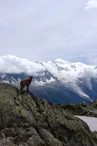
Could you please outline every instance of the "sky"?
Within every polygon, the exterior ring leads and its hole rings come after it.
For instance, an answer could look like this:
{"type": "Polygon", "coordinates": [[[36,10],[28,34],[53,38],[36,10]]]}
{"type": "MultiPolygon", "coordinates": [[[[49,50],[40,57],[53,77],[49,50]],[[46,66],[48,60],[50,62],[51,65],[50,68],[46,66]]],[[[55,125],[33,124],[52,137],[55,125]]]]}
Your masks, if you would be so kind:
{"type": "Polygon", "coordinates": [[[31,61],[40,61],[40,60],[44,61],[58,59],[56,58],[61,58],[65,60],[74,62],[79,61],[83,62],[87,64],[97,64],[97,0],[59,0],[21,0],[0,0],[0,56],[9,55],[13,55],[22,58],[26,58],[31,61]]]}

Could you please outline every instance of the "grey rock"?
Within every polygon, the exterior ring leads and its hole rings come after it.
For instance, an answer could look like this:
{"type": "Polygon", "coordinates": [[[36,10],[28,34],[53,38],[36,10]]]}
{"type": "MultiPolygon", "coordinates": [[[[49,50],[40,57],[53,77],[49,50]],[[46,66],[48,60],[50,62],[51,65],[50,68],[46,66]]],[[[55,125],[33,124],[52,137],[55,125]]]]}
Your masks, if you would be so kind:
{"type": "Polygon", "coordinates": [[[0,136],[3,136],[3,133],[5,137],[13,137],[17,135],[17,133],[14,128],[7,128],[3,129],[0,133],[0,136]]]}
{"type": "Polygon", "coordinates": [[[41,137],[44,139],[45,143],[49,144],[47,145],[50,146],[62,146],[62,144],[58,139],[54,138],[54,137],[50,132],[45,129],[40,129],[39,134],[40,132],[41,137]]]}
{"type": "Polygon", "coordinates": [[[86,123],[76,117],[73,116],[73,114],[89,115],[92,113],[93,116],[97,116],[97,112],[96,107],[97,109],[97,103],[96,101],[93,103],[89,105],[55,105],[51,103],[44,99],[41,99],[35,96],[30,93],[25,91],[21,94],[19,90],[15,87],[11,85],[3,83],[0,83],[0,142],[1,146],[13,146],[20,146],[24,144],[24,146],[77,146],[97,146],[97,133],[92,133],[86,123]]]}
{"type": "Polygon", "coordinates": [[[43,146],[44,144],[44,143],[40,138],[39,136],[34,135],[28,139],[27,144],[30,146],[43,146]]]}
{"type": "Polygon", "coordinates": [[[38,134],[36,130],[34,129],[36,128],[30,127],[26,129],[26,135],[30,136],[29,137],[33,135],[37,136],[38,134]]]}
{"type": "Polygon", "coordinates": [[[20,143],[19,146],[28,146],[28,144],[26,143],[20,143]]]}

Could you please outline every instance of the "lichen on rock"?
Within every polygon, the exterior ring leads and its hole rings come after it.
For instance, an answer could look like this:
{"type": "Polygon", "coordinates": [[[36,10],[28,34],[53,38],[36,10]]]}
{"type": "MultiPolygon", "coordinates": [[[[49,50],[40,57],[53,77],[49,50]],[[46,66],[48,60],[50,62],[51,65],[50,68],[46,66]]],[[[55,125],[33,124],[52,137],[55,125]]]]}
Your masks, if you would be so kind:
{"type": "Polygon", "coordinates": [[[60,105],[55,105],[51,103],[44,99],[41,99],[35,96],[30,93],[23,91],[25,92],[21,94],[19,90],[15,87],[11,85],[3,83],[0,83],[0,142],[1,146],[97,146],[97,137],[95,133],[92,133],[86,123],[76,117],[75,118],[72,114],[76,107],[75,108],[68,105],[68,109],[64,104],[64,106],[60,105]]]}

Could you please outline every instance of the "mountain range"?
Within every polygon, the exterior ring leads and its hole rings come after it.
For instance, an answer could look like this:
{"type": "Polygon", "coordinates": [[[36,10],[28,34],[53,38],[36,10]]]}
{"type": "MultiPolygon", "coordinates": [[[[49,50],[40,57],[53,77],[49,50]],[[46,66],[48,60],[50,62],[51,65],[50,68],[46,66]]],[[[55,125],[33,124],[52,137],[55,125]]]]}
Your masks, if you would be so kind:
{"type": "Polygon", "coordinates": [[[33,75],[34,77],[30,87],[30,91],[37,96],[41,98],[45,98],[54,103],[62,104],[63,103],[80,103],[85,102],[89,103],[96,99],[97,99],[97,67],[95,66],[87,65],[80,62],[74,62],[74,63],[61,59],[57,59],[52,61],[48,61],[44,62],[44,61],[37,62],[33,62],[23,58],[17,58],[19,57],[8,55],[10,56],[4,56],[0,57],[0,82],[6,82],[12,84],[13,84],[18,87],[19,87],[19,83],[21,79],[27,78],[29,75],[33,75]]]}

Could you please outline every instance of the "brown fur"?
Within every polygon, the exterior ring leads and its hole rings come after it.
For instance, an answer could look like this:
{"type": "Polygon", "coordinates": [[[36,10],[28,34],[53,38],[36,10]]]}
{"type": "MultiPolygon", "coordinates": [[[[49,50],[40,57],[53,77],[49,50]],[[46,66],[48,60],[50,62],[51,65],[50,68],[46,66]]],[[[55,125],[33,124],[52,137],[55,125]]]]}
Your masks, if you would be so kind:
{"type": "Polygon", "coordinates": [[[29,91],[29,86],[31,83],[33,76],[29,76],[29,78],[27,79],[21,80],[20,83],[20,90],[22,91],[24,87],[27,87],[27,91],[29,91]]]}

